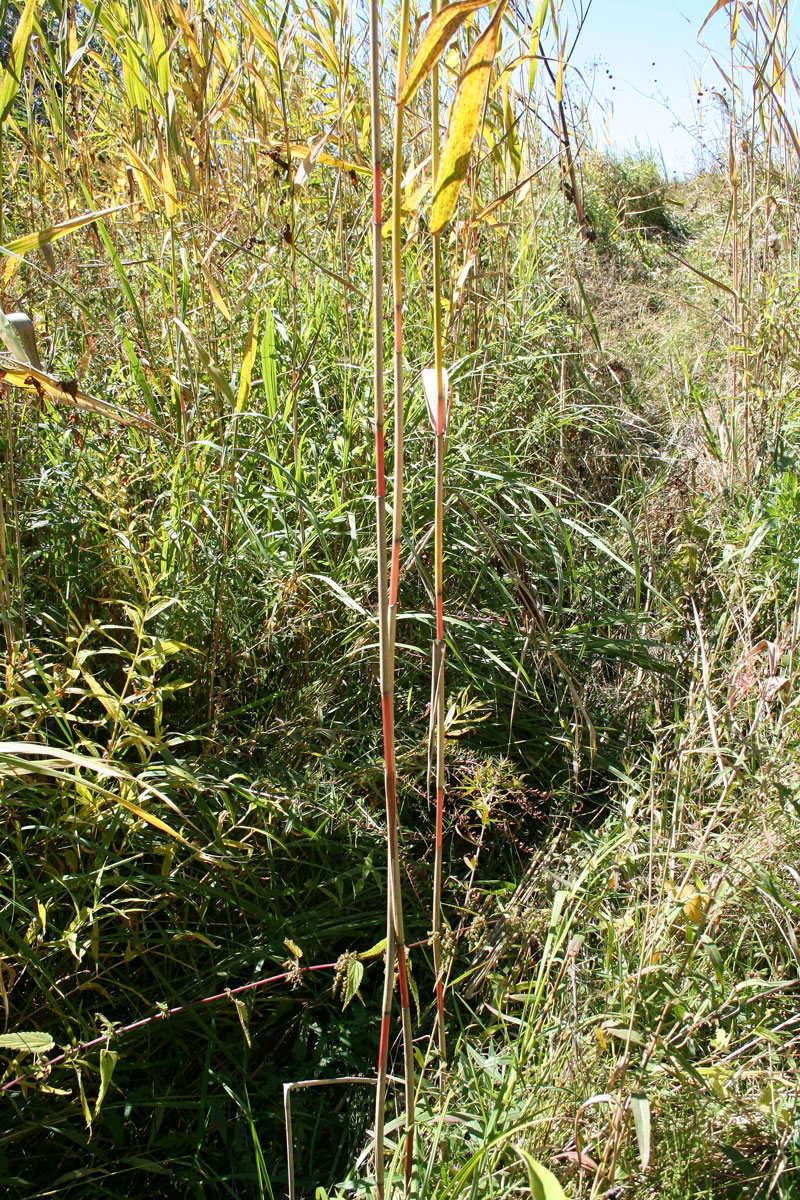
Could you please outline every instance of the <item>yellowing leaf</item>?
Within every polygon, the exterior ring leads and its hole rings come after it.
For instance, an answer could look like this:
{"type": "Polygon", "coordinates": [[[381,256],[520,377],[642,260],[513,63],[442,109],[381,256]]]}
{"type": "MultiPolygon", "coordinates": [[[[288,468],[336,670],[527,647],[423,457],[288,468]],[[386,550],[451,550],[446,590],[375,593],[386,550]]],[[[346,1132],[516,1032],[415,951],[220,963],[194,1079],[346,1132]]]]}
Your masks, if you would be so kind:
{"type": "Polygon", "coordinates": [[[237,0],[237,7],[250,28],[259,46],[265,53],[274,69],[279,70],[279,61],[278,48],[270,31],[262,24],[251,10],[251,7],[240,0],[237,0]]]}
{"type": "Polygon", "coordinates": [[[138,109],[142,112],[146,112],[148,108],[149,93],[141,78],[140,66],[132,46],[128,45],[120,53],[123,72],[123,80],[128,98],[132,108],[138,109]]]}
{"type": "Polygon", "coordinates": [[[343,125],[352,111],[355,102],[354,98],[326,131],[309,150],[296,172],[292,184],[292,190],[294,194],[306,184],[318,161],[324,161],[323,148],[338,126],[343,125]]]}
{"type": "Polygon", "coordinates": [[[153,427],[153,421],[142,415],[138,415],[90,396],[78,389],[76,381],[61,381],[51,375],[15,358],[10,361],[0,358],[0,381],[37,393],[40,398],[45,396],[59,403],[85,411],[108,417],[127,425],[138,424],[153,427]]]}
{"type": "Polygon", "coordinates": [[[122,148],[131,165],[135,177],[144,197],[146,206],[149,211],[154,211],[155,207],[147,177],[160,187],[160,181],[153,170],[147,165],[130,145],[123,143],[122,148]]]}
{"type": "Polygon", "coordinates": [[[521,149],[517,132],[514,110],[510,95],[509,79],[507,75],[504,80],[503,91],[503,105],[504,127],[507,148],[511,161],[515,176],[519,175],[521,167],[521,149]]]}
{"type": "Polygon", "coordinates": [[[435,369],[427,368],[422,371],[422,383],[430,421],[435,434],[443,433],[446,437],[449,413],[447,408],[446,395],[449,384],[448,372],[445,367],[441,369],[442,381],[442,389],[441,402],[444,415],[444,428],[440,430],[439,415],[439,407],[440,399],[437,384],[437,374],[435,369]]]}
{"type": "Polygon", "coordinates": [[[559,105],[562,101],[566,43],[567,31],[565,28],[564,38],[561,45],[558,62],[555,86],[555,90],[556,100],[559,105]]]}
{"type": "Polygon", "coordinates": [[[548,0],[542,0],[539,10],[535,18],[532,26],[531,37],[529,48],[529,78],[528,76],[529,89],[533,88],[537,71],[538,53],[539,44],[542,26],[547,12],[548,4],[548,0]]]}
{"type": "Polygon", "coordinates": [[[227,304],[221,294],[206,263],[201,260],[199,264],[200,270],[205,280],[210,292],[213,302],[226,321],[230,322],[232,319],[230,311],[227,304]]]}
{"type": "Polygon", "coordinates": [[[8,242],[2,250],[15,257],[9,257],[5,265],[3,277],[6,283],[16,273],[25,254],[30,250],[40,248],[61,238],[104,217],[120,211],[129,205],[119,205],[101,210],[88,212],[37,232],[23,235],[8,242]]]}
{"type": "Polygon", "coordinates": [[[150,42],[150,57],[159,90],[165,99],[168,95],[170,80],[168,51],[162,28],[160,15],[154,3],[150,0],[145,6],[150,42]]]}
{"type": "Polygon", "coordinates": [[[433,68],[439,61],[446,47],[465,19],[478,8],[485,4],[487,0],[456,0],[456,2],[445,6],[430,22],[409,68],[401,94],[398,100],[398,107],[407,105],[433,68]]]}
{"type": "MultiPolygon", "coordinates": [[[[316,162],[323,165],[333,166],[348,171],[352,171],[362,174],[370,174],[370,169],[352,161],[344,160],[321,151],[316,156],[316,162]]],[[[309,146],[292,144],[289,148],[291,159],[299,158],[305,160],[309,154],[309,146]]],[[[278,142],[275,147],[282,155],[285,150],[285,142],[278,142]]]]}
{"type": "Polygon", "coordinates": [[[36,8],[36,0],[27,0],[13,37],[6,68],[0,82],[0,124],[7,117],[19,89],[31,34],[36,8]]]}
{"type": "Polygon", "coordinates": [[[708,902],[708,897],[690,886],[682,890],[679,898],[683,903],[684,914],[692,925],[700,925],[703,919],[708,902]]]}
{"type": "Polygon", "coordinates": [[[242,412],[248,399],[253,365],[257,348],[260,311],[257,310],[251,327],[248,333],[241,368],[236,401],[236,413],[242,412]]]}
{"type": "Polygon", "coordinates": [[[433,233],[439,233],[452,214],[467,170],[471,149],[486,97],[502,19],[507,0],[500,0],[492,20],[472,48],[462,71],[451,108],[431,214],[430,227],[433,233]]]}
{"type": "Polygon", "coordinates": [[[166,216],[169,220],[173,219],[178,212],[177,196],[169,162],[168,155],[162,150],[160,154],[160,182],[164,195],[166,216]]]}
{"type": "Polygon", "coordinates": [[[469,164],[469,157],[487,93],[506,1],[501,0],[493,17],[470,51],[453,98],[441,160],[431,215],[431,233],[439,233],[450,219],[469,164]]]}

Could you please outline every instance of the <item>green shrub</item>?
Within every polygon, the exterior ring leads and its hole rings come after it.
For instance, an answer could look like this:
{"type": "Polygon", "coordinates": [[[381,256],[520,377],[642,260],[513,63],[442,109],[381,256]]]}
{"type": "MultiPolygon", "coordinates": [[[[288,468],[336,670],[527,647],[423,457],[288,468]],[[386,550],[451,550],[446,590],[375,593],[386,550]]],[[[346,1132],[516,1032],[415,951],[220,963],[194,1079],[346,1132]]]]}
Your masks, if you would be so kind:
{"type": "Polygon", "coordinates": [[[669,186],[654,158],[648,154],[638,152],[625,155],[622,159],[597,154],[587,159],[585,194],[586,210],[601,242],[619,238],[629,231],[637,230],[652,238],[683,240],[687,233],[670,209],[669,186]]]}

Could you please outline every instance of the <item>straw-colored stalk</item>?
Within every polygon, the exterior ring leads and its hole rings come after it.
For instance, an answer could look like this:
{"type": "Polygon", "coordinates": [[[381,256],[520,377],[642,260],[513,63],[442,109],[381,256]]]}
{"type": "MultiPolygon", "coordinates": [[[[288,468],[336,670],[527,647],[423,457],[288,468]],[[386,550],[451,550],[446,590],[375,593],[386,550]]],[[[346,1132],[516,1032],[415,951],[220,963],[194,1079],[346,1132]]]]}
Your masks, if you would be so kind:
{"type": "Polygon", "coordinates": [[[386,973],[381,1024],[375,1134],[376,1180],[379,1198],[383,1195],[384,1124],[386,1075],[394,964],[397,963],[405,1062],[405,1193],[410,1194],[414,1133],[414,1072],[409,995],[399,863],[394,735],[393,652],[390,631],[387,551],[383,374],[383,289],[381,135],[378,0],[370,0],[370,108],[373,168],[373,281],[374,405],[376,478],[376,526],[378,569],[378,607],[381,707],[382,713],[388,861],[386,973]]]}
{"type": "MultiPolygon", "coordinates": [[[[435,639],[432,652],[431,723],[435,723],[436,743],[435,785],[436,789],[435,850],[432,914],[432,944],[436,982],[438,1040],[442,1070],[446,1059],[446,1037],[444,1015],[444,990],[441,943],[442,848],[445,775],[445,703],[444,680],[445,645],[443,619],[443,546],[444,468],[446,413],[445,383],[442,358],[443,346],[443,332],[440,235],[435,232],[432,236],[433,270],[434,361],[436,391],[435,404],[436,453],[435,458],[435,520],[434,535],[435,639]]],[[[432,160],[433,192],[435,196],[439,172],[439,89],[438,66],[434,66],[432,73],[432,160]]],[[[431,14],[433,20],[440,8],[439,0],[433,0],[431,14]]]]}

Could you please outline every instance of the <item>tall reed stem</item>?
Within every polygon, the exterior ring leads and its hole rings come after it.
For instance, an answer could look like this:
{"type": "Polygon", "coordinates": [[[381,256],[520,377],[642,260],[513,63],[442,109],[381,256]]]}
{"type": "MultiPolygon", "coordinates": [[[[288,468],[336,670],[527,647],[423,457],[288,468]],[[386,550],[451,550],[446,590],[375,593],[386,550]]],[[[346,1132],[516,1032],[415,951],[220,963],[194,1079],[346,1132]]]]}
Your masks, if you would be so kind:
{"type": "Polygon", "coordinates": [[[373,274],[374,410],[376,475],[376,526],[378,569],[378,607],[381,707],[382,713],[388,861],[387,926],[393,933],[395,951],[392,955],[391,936],[387,936],[386,972],[379,1057],[375,1138],[377,1195],[383,1196],[383,1169],[386,1065],[394,965],[396,959],[401,1010],[405,1067],[405,1154],[404,1187],[406,1195],[410,1195],[414,1136],[414,1066],[405,939],[400,880],[394,736],[393,652],[390,631],[386,520],[385,458],[383,375],[383,298],[381,133],[378,0],[370,0],[370,105],[373,169],[373,274]]]}
{"type": "MultiPolygon", "coordinates": [[[[444,1014],[444,990],[441,943],[442,848],[445,775],[445,702],[444,679],[445,646],[443,620],[443,534],[446,404],[443,368],[443,326],[441,284],[441,255],[440,234],[432,234],[433,270],[434,361],[436,383],[436,429],[434,547],[435,565],[435,639],[432,651],[431,721],[436,728],[436,807],[434,879],[432,909],[432,944],[436,982],[438,1040],[442,1071],[446,1060],[446,1036],[444,1014]]],[[[432,160],[433,191],[435,195],[439,171],[439,85],[438,66],[432,70],[432,160]]],[[[438,0],[432,0],[431,15],[433,20],[441,7],[438,0]]]]}
{"type": "Polygon", "coordinates": [[[394,458],[393,527],[390,584],[390,636],[392,660],[394,666],[396,618],[398,598],[400,548],[402,536],[404,448],[404,395],[402,305],[402,235],[403,107],[399,102],[405,78],[409,29],[409,0],[402,0],[397,65],[393,156],[391,236],[393,310],[394,317],[393,372],[394,402],[394,458]]]}

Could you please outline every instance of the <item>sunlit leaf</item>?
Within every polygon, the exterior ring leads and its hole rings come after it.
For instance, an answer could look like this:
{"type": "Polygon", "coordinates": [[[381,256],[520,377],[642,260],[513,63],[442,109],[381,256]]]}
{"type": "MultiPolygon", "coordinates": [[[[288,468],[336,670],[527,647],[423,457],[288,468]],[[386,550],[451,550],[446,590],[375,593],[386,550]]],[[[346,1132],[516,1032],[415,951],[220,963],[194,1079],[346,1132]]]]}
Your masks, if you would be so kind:
{"type": "Polygon", "coordinates": [[[214,304],[225,320],[229,322],[232,320],[230,310],[219,289],[215,281],[207,264],[202,259],[199,263],[200,270],[209,289],[214,304]]]}
{"type": "Polygon", "coordinates": [[[39,1054],[48,1052],[55,1044],[53,1038],[48,1034],[40,1032],[22,1032],[20,1033],[12,1033],[0,1034],[0,1051],[4,1050],[16,1053],[23,1053],[39,1054]]]}
{"type": "Polygon", "coordinates": [[[258,345],[258,337],[260,310],[257,310],[254,319],[247,336],[240,372],[236,401],[236,412],[239,413],[243,411],[249,395],[252,370],[258,345]]]}
{"type": "Polygon", "coordinates": [[[20,86],[36,9],[36,0],[27,0],[13,37],[6,67],[0,82],[0,124],[4,121],[9,113],[20,86]]]}
{"type": "Polygon", "coordinates": [[[449,117],[448,128],[442,152],[439,175],[431,213],[430,228],[433,233],[439,232],[448,221],[454,209],[468,166],[471,149],[485,101],[498,41],[498,37],[506,0],[500,0],[493,18],[470,52],[459,80],[449,117]]]}
{"type": "Polygon", "coordinates": [[[510,82],[507,76],[504,81],[503,92],[503,105],[504,127],[507,148],[515,176],[519,175],[521,167],[521,149],[516,126],[516,121],[510,96],[510,82]]]}
{"type": "Polygon", "coordinates": [[[349,1004],[358,993],[364,974],[364,968],[363,964],[356,956],[348,960],[346,976],[346,983],[343,1002],[343,1009],[346,1009],[349,1004]]]}
{"type": "Polygon", "coordinates": [[[119,1055],[117,1052],[104,1047],[100,1051],[100,1083],[97,1097],[95,1103],[93,1116],[97,1117],[104,1099],[107,1093],[119,1055]]]}
{"type": "Polygon", "coordinates": [[[550,1170],[537,1160],[522,1147],[517,1144],[514,1148],[527,1169],[531,1200],[566,1200],[566,1196],[558,1180],[550,1170]]]}
{"type": "Polygon", "coordinates": [[[23,235],[10,241],[0,248],[1,253],[15,256],[9,258],[4,267],[4,279],[6,283],[17,271],[25,254],[32,249],[38,249],[98,220],[127,208],[129,205],[118,205],[102,210],[88,212],[33,233],[23,235]]]}
{"type": "Polygon", "coordinates": [[[538,12],[535,17],[532,25],[531,38],[529,46],[529,66],[528,85],[532,90],[536,78],[540,37],[545,17],[547,12],[549,0],[542,0],[538,12]]]}
{"type": "Polygon", "coordinates": [[[445,6],[430,22],[409,68],[398,102],[399,107],[407,105],[413,97],[432,69],[440,60],[447,46],[467,16],[486,4],[488,0],[456,0],[456,2],[445,6]]]}

